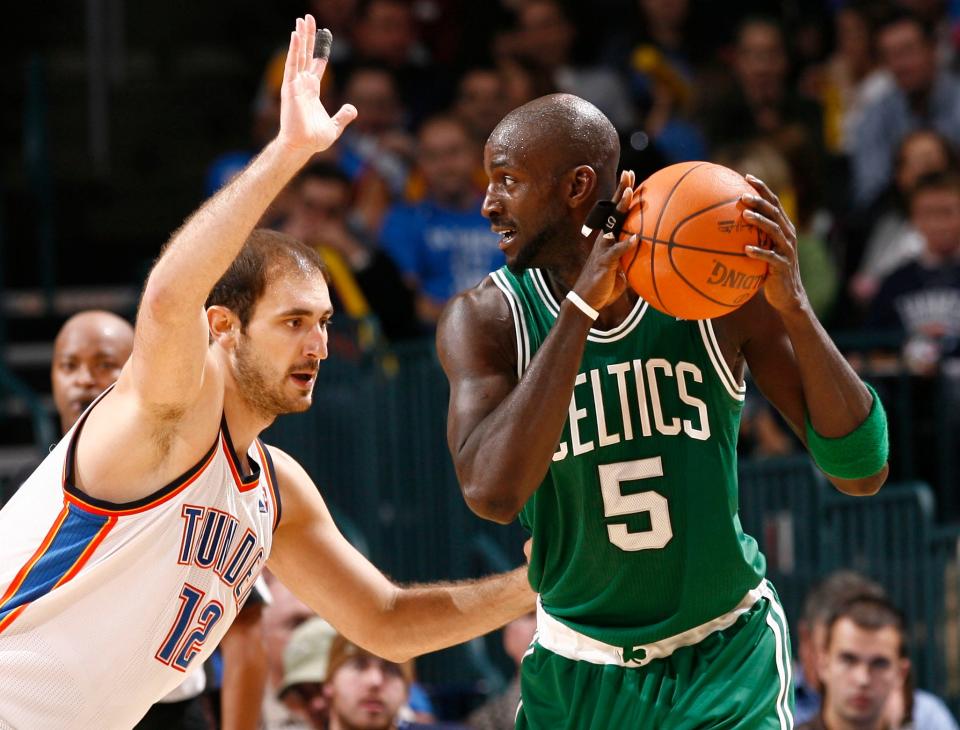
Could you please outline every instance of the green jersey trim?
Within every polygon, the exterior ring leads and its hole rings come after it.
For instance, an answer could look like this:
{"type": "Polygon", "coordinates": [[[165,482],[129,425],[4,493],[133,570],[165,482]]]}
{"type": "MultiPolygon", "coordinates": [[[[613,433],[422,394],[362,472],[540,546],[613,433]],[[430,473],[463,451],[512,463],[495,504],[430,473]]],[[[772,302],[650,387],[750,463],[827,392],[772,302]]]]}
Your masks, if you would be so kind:
{"type": "Polygon", "coordinates": [[[505,296],[511,311],[514,321],[517,346],[517,378],[521,378],[530,360],[530,341],[522,305],[513,289],[505,277],[502,271],[498,270],[490,274],[492,280],[505,296]]]}
{"type": "MultiPolygon", "coordinates": [[[[625,319],[618,326],[611,330],[604,331],[591,328],[588,335],[587,340],[592,342],[605,343],[615,342],[629,335],[641,320],[648,307],[648,303],[639,297],[633,309],[625,319]]],[[[535,289],[542,302],[555,320],[559,315],[559,304],[554,297],[540,269],[530,269],[531,277],[535,289]]]]}
{"type": "Polygon", "coordinates": [[[711,320],[698,320],[698,324],[707,354],[720,380],[728,394],[737,401],[745,401],[746,385],[736,379],[723,356],[717,341],[711,320]]]}

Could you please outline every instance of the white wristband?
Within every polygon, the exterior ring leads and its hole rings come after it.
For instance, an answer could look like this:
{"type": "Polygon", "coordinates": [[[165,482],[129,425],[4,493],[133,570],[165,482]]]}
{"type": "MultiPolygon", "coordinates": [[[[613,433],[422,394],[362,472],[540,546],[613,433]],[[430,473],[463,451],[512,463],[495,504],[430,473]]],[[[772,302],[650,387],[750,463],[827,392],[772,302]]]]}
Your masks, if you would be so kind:
{"type": "Polygon", "coordinates": [[[593,321],[596,321],[600,313],[592,307],[579,296],[575,291],[571,289],[567,293],[566,298],[573,303],[576,307],[593,321]]]}

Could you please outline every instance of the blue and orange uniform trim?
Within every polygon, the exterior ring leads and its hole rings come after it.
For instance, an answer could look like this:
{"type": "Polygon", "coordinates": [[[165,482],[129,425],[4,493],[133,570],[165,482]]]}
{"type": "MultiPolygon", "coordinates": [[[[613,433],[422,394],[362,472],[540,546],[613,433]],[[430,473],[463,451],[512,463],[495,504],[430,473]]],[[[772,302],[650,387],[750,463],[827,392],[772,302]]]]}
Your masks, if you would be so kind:
{"type": "Polygon", "coordinates": [[[74,578],[117,522],[117,517],[91,514],[71,504],[65,504],[37,550],[19,571],[0,599],[0,634],[26,609],[30,602],[74,578]]]}

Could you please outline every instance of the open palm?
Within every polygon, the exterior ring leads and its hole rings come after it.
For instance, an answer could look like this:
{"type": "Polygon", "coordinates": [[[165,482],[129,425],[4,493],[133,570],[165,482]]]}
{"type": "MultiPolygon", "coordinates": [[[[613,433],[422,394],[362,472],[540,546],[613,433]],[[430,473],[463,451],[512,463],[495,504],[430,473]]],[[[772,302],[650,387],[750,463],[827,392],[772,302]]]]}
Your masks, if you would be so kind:
{"type": "Polygon", "coordinates": [[[313,58],[316,34],[316,22],[310,14],[296,20],[296,29],[291,35],[281,90],[280,140],[289,147],[310,154],[324,150],[331,146],[345,128],[357,115],[356,108],[346,103],[333,117],[329,116],[319,99],[322,77],[327,64],[327,58],[313,58]]]}

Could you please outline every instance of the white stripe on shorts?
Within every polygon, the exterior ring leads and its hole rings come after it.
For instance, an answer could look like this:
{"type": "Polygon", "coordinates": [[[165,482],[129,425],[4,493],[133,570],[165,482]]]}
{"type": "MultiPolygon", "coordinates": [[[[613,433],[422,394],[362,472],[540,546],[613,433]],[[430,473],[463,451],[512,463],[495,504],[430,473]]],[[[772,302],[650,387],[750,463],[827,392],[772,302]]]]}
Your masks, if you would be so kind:
{"type": "MultiPolygon", "coordinates": [[[[790,689],[790,671],[789,666],[790,658],[786,648],[785,629],[781,628],[778,622],[770,612],[766,617],[766,622],[770,627],[775,637],[775,657],[780,686],[776,702],[776,708],[781,730],[792,730],[794,726],[793,716],[790,710],[788,694],[790,689]]],[[[770,606],[777,605],[775,599],[770,597],[770,606]]]]}

